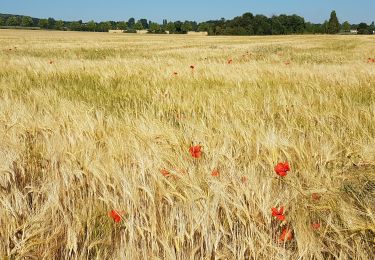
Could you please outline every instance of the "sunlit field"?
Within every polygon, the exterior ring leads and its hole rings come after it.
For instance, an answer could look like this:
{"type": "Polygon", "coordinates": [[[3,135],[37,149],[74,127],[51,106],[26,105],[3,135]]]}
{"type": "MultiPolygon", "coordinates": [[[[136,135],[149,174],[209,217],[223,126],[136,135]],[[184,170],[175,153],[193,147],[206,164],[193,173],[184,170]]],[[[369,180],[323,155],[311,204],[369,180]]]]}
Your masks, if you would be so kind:
{"type": "Polygon", "coordinates": [[[317,259],[373,259],[375,249],[375,36],[316,36],[218,37],[92,33],[0,30],[0,257],[7,259],[317,259]]]}

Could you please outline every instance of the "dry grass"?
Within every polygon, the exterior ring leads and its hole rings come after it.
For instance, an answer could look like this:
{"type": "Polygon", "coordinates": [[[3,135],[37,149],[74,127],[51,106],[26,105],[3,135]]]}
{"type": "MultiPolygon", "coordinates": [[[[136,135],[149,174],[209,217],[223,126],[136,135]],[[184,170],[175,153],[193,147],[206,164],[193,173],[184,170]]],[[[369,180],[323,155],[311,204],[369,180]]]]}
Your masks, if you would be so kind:
{"type": "Polygon", "coordinates": [[[368,57],[375,58],[375,38],[370,36],[211,37],[112,35],[99,33],[39,32],[0,30],[0,255],[11,258],[44,259],[281,259],[370,259],[375,253],[375,63],[366,63],[368,57]],[[284,244],[277,241],[282,229],[271,215],[271,207],[285,205],[288,224],[294,230],[294,239],[284,244]],[[292,169],[284,180],[279,180],[273,171],[274,164],[288,159],[292,169]],[[203,146],[203,157],[195,160],[187,153],[192,142],[203,146]],[[121,223],[114,223],[107,213],[113,209],[127,211],[121,223]],[[167,169],[178,178],[162,176],[159,169],[167,169]],[[213,169],[219,169],[220,177],[210,176],[213,169]],[[321,223],[321,229],[313,230],[311,223],[321,223]],[[314,192],[322,197],[316,201],[310,198],[314,192]],[[227,64],[227,59],[233,59],[233,64],[227,64]],[[249,181],[242,183],[244,175],[249,181]],[[194,63],[194,72],[189,68],[194,63]]]}

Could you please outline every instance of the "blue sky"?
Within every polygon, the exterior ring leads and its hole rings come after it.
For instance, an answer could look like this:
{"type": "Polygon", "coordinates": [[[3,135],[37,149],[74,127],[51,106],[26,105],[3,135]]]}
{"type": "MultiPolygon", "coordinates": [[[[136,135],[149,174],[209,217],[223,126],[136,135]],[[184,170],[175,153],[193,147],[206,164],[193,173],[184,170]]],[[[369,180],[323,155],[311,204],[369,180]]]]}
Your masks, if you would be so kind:
{"type": "Polygon", "coordinates": [[[127,0],[61,0],[57,1],[49,0],[0,0],[0,13],[7,13],[27,15],[42,18],[52,17],[56,19],[69,20],[77,20],[81,19],[84,21],[93,20],[97,21],[116,20],[114,21],[127,20],[131,17],[138,19],[145,18],[153,21],[160,22],[164,19],[173,20],[192,20],[201,21],[224,18],[229,19],[247,12],[251,12],[254,14],[263,14],[269,16],[282,13],[289,14],[297,14],[305,17],[307,21],[318,22],[322,22],[329,17],[331,10],[336,10],[340,22],[347,20],[353,23],[358,23],[363,21],[369,23],[375,20],[375,0],[264,0],[190,0],[186,1],[172,0],[141,0],[143,1],[127,0]]]}

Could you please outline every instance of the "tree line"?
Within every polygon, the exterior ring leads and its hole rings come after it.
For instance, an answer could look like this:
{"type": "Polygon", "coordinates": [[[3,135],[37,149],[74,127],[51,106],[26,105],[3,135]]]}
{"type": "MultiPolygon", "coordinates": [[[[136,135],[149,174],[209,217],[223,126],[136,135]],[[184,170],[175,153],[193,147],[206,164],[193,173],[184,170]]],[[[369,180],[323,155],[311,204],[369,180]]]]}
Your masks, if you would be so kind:
{"type": "Polygon", "coordinates": [[[219,20],[214,20],[198,23],[195,21],[180,21],[168,22],[165,18],[161,24],[144,19],[135,20],[135,18],[131,18],[126,21],[114,21],[96,22],[92,20],[87,22],[80,21],[68,21],[56,20],[52,18],[44,19],[33,18],[28,16],[6,15],[0,14],[0,26],[21,27],[37,27],[43,29],[100,32],[105,32],[115,29],[123,30],[129,33],[133,33],[139,30],[147,30],[151,33],[166,33],[167,31],[172,34],[184,34],[190,31],[206,31],[210,35],[275,35],[298,34],[326,34],[347,33],[353,30],[357,30],[358,34],[373,34],[375,30],[374,21],[370,24],[363,23],[357,24],[351,24],[347,21],[340,24],[335,11],[331,11],[330,19],[321,24],[306,22],[303,17],[296,15],[276,15],[269,17],[262,15],[254,15],[249,12],[229,20],[222,18],[219,20]]]}

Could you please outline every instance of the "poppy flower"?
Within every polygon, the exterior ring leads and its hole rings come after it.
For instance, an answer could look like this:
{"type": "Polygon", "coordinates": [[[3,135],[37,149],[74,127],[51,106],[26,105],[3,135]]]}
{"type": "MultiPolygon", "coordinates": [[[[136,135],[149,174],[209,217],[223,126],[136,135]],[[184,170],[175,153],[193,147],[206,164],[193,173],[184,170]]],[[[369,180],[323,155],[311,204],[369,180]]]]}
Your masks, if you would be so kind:
{"type": "Polygon", "coordinates": [[[279,238],[280,242],[291,241],[293,238],[293,232],[292,230],[288,228],[284,228],[279,238]]]}
{"type": "Polygon", "coordinates": [[[11,47],[9,50],[10,51],[12,51],[11,47]]]}
{"type": "Polygon", "coordinates": [[[288,171],[290,171],[290,167],[288,163],[289,162],[284,162],[286,163],[278,163],[274,168],[274,172],[275,170],[276,174],[282,177],[285,177],[286,176],[288,171]]]}
{"type": "Polygon", "coordinates": [[[161,171],[160,169],[160,173],[164,176],[166,177],[170,176],[170,174],[168,170],[164,169],[162,169],[161,171]]]}
{"type": "Polygon", "coordinates": [[[228,64],[232,64],[233,62],[232,58],[231,60],[230,58],[227,62],[228,64]]]}
{"type": "Polygon", "coordinates": [[[290,63],[291,62],[287,61],[283,64],[288,65],[290,65],[290,63]]]}
{"type": "Polygon", "coordinates": [[[317,193],[314,193],[311,195],[311,199],[314,201],[318,201],[319,200],[321,196],[317,193]]]}
{"type": "Polygon", "coordinates": [[[276,217],[278,220],[283,221],[285,220],[284,211],[284,207],[282,207],[278,210],[277,208],[272,208],[272,216],[276,217]]]}
{"type": "Polygon", "coordinates": [[[53,61],[51,60],[50,59],[49,64],[53,64],[53,61]]]}
{"type": "Polygon", "coordinates": [[[220,175],[219,171],[215,169],[215,170],[212,171],[211,175],[214,177],[219,177],[220,175]]]}
{"type": "Polygon", "coordinates": [[[122,219],[122,214],[123,216],[124,212],[117,211],[115,210],[111,210],[109,214],[110,216],[114,221],[114,222],[119,223],[122,219]]]}
{"type": "Polygon", "coordinates": [[[200,158],[201,156],[201,148],[203,148],[199,145],[195,146],[191,146],[189,150],[190,153],[193,158],[200,158]]]}
{"type": "Polygon", "coordinates": [[[191,65],[190,68],[193,69],[196,67],[193,65],[191,65]]]}
{"type": "Polygon", "coordinates": [[[178,75],[178,73],[177,72],[173,72],[173,75],[178,75]]]}
{"type": "Polygon", "coordinates": [[[242,176],[241,179],[242,184],[243,183],[247,183],[248,181],[248,180],[247,176],[242,176]]]}
{"type": "Polygon", "coordinates": [[[312,226],[312,228],[316,230],[320,229],[321,226],[320,223],[313,223],[312,226]]]}

